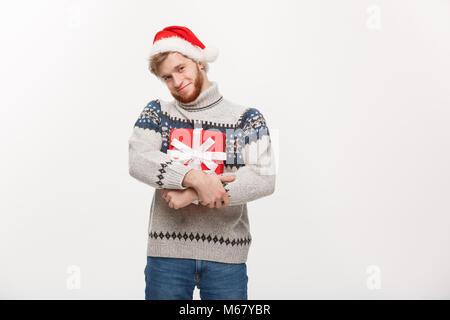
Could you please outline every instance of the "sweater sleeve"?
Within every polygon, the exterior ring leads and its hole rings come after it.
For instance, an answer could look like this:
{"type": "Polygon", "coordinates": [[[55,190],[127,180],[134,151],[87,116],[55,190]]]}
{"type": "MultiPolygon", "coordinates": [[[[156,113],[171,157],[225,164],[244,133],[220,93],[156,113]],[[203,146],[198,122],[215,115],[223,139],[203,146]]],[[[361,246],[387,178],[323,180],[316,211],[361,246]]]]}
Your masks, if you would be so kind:
{"type": "Polygon", "coordinates": [[[169,155],[161,151],[162,138],[161,129],[161,106],[157,100],[152,100],[142,111],[133,128],[131,136],[128,141],[129,157],[129,174],[137,180],[157,189],[187,189],[187,187],[182,186],[182,182],[186,173],[193,168],[170,159],[169,155]]]}
{"type": "Polygon", "coordinates": [[[224,187],[230,199],[230,205],[240,205],[264,197],[271,195],[275,189],[276,174],[275,171],[275,160],[268,127],[262,114],[255,107],[247,110],[241,117],[238,127],[234,134],[236,143],[236,158],[234,161],[241,164],[236,171],[223,173],[224,176],[235,176],[235,180],[231,182],[223,182],[224,187]]]}

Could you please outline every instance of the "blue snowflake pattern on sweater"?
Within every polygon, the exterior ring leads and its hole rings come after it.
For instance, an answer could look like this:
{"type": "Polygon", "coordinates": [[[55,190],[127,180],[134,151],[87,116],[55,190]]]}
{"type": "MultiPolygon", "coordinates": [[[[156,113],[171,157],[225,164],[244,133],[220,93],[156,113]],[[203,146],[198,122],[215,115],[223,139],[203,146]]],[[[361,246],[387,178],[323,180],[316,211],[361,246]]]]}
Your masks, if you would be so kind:
{"type": "MultiPolygon", "coordinates": [[[[225,134],[226,140],[225,147],[225,151],[228,156],[224,163],[228,166],[235,166],[239,167],[244,165],[242,159],[241,151],[245,144],[255,141],[266,135],[270,135],[266,122],[261,112],[255,108],[248,108],[240,117],[238,121],[234,124],[227,124],[216,122],[207,121],[202,123],[202,128],[205,130],[219,131],[225,134]]],[[[180,128],[193,129],[195,126],[195,122],[180,118],[174,117],[162,111],[159,100],[151,100],[141,113],[135,125],[143,129],[149,129],[161,134],[162,139],[162,143],[160,151],[166,153],[169,148],[170,134],[171,130],[180,128]]]]}

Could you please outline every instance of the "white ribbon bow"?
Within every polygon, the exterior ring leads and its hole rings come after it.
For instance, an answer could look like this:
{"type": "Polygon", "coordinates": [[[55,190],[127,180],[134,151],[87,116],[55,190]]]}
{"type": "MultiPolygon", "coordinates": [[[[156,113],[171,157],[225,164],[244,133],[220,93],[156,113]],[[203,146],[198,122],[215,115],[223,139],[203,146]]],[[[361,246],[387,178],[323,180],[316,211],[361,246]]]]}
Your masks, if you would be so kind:
{"type": "Polygon", "coordinates": [[[201,134],[202,128],[194,128],[193,133],[192,148],[184,144],[175,138],[172,140],[171,145],[180,150],[168,150],[167,152],[171,159],[179,161],[184,164],[190,161],[190,165],[195,169],[202,170],[201,166],[202,162],[207,166],[209,170],[203,170],[205,172],[210,173],[214,173],[218,165],[211,160],[226,160],[226,152],[206,152],[210,147],[214,145],[215,141],[210,137],[201,145],[201,134]]]}

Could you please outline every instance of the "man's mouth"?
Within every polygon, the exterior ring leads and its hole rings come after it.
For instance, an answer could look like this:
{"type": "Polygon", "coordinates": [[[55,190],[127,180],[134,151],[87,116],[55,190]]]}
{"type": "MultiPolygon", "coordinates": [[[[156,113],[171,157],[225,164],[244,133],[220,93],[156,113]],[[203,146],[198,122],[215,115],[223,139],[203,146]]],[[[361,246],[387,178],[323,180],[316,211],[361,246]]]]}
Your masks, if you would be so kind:
{"type": "Polygon", "coordinates": [[[190,85],[190,84],[185,85],[187,86],[182,87],[179,91],[179,92],[183,91],[186,87],[190,85]]]}

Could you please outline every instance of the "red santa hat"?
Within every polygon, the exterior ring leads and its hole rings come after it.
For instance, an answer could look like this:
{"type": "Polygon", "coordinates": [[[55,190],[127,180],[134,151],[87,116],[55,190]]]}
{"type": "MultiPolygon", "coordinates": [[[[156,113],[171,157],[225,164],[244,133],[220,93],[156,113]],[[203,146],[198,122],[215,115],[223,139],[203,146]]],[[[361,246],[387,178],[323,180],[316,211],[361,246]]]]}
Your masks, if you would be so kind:
{"type": "Polygon", "coordinates": [[[208,67],[207,63],[215,61],[218,55],[219,51],[216,47],[206,47],[195,35],[190,29],[182,26],[169,26],[160,31],[155,35],[150,53],[150,57],[158,53],[172,51],[176,51],[196,61],[205,63],[206,71],[208,71],[208,67]]]}

